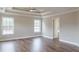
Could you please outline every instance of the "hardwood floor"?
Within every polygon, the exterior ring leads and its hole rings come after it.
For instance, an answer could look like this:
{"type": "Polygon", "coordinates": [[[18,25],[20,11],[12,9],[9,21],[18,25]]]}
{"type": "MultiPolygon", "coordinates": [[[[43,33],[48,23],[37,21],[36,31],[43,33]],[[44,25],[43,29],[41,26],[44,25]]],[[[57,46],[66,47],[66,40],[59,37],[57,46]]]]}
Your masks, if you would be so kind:
{"type": "Polygon", "coordinates": [[[74,45],[68,44],[69,43],[60,42],[60,46],[59,47],[55,47],[54,48],[53,43],[54,45],[53,40],[41,37],[37,37],[35,38],[21,39],[16,40],[12,40],[0,42],[0,52],[79,52],[79,47],[78,47],[74,45]]]}

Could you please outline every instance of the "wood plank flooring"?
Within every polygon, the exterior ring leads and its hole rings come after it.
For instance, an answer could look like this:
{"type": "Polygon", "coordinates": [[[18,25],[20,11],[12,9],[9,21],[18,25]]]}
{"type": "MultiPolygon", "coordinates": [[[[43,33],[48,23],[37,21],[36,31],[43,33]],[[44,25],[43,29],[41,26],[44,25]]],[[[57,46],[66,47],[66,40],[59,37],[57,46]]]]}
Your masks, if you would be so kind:
{"type": "Polygon", "coordinates": [[[34,38],[22,39],[12,40],[0,42],[0,52],[79,52],[79,47],[78,47],[74,45],[62,42],[60,42],[60,47],[57,47],[57,48],[53,46],[53,40],[41,37],[38,37],[34,38]]]}

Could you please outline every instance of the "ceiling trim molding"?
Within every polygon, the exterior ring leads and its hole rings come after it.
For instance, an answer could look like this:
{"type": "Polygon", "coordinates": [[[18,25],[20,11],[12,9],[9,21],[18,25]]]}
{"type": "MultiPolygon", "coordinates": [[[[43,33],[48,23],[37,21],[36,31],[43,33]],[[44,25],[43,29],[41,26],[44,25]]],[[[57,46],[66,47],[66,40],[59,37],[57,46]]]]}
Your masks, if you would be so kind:
{"type": "Polygon", "coordinates": [[[3,10],[0,10],[0,14],[5,15],[11,15],[22,16],[26,16],[31,17],[40,16],[40,14],[32,13],[26,12],[24,12],[20,11],[22,12],[18,11],[9,9],[7,9],[5,13],[3,10]]]}
{"type": "Polygon", "coordinates": [[[79,11],[79,7],[78,9],[74,9],[74,10],[67,11],[60,13],[52,14],[52,12],[48,12],[50,13],[45,15],[44,13],[43,17],[55,16],[61,15],[74,12],[79,11]]]}
{"type": "Polygon", "coordinates": [[[54,16],[61,15],[73,12],[79,11],[79,8],[77,9],[72,10],[63,12],[58,13],[54,14],[51,13],[53,12],[47,11],[49,12],[39,13],[34,13],[22,11],[16,10],[11,9],[13,8],[8,8],[6,11],[8,12],[2,12],[0,11],[1,14],[11,15],[24,16],[30,16],[28,17],[32,16],[30,17],[35,16],[41,16],[45,17],[54,16]]]}
{"type": "Polygon", "coordinates": [[[27,12],[27,11],[19,11],[19,10],[14,10],[12,8],[4,8],[4,9],[0,9],[0,14],[4,14],[4,15],[17,15],[17,16],[40,16],[40,14],[39,13],[27,12]],[[4,10],[5,9],[5,10],[4,10]]]}
{"type": "Polygon", "coordinates": [[[7,13],[0,12],[1,15],[5,15],[16,16],[22,16],[27,17],[25,16],[32,17],[38,17],[38,15],[30,15],[26,14],[26,15],[14,13],[9,13],[5,12],[7,13]]]}
{"type": "Polygon", "coordinates": [[[41,13],[42,16],[52,13],[48,11],[48,12],[41,13]]]}
{"type": "Polygon", "coordinates": [[[26,11],[15,10],[11,9],[7,9],[8,12],[13,12],[25,14],[35,15],[39,15],[39,13],[28,12],[26,11]]]}

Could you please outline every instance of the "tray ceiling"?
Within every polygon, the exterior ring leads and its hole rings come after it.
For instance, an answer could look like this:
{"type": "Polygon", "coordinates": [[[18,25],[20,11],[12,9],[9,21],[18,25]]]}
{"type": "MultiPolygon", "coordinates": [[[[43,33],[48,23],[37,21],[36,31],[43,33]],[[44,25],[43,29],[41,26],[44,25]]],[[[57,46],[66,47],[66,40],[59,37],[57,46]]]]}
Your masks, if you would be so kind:
{"type": "Polygon", "coordinates": [[[35,15],[33,14],[38,15],[40,14],[38,13],[45,14],[55,14],[65,12],[79,9],[78,7],[2,7],[1,6],[0,11],[7,13],[6,12],[10,13],[8,12],[12,13],[23,14],[30,14],[35,15]]]}

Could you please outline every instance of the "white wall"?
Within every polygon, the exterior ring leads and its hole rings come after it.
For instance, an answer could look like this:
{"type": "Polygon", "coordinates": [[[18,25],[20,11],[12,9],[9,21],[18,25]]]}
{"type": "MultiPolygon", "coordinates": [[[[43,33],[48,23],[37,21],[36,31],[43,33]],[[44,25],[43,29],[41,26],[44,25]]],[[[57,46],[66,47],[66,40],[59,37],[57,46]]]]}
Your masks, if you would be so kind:
{"type": "MultiPolygon", "coordinates": [[[[0,39],[1,37],[1,20],[0,22],[0,39]]],[[[0,18],[1,18],[1,17],[0,16],[0,18]]]]}
{"type": "Polygon", "coordinates": [[[79,32],[78,27],[77,15],[78,17],[77,12],[72,12],[74,13],[70,13],[62,15],[61,14],[60,21],[60,39],[72,42],[77,43],[79,44],[79,37],[78,34],[79,36],[78,30],[79,32]]]}
{"type": "Polygon", "coordinates": [[[0,38],[1,36],[2,40],[5,39],[9,39],[13,38],[11,39],[15,38],[26,37],[32,36],[41,35],[41,33],[34,33],[34,19],[36,18],[40,18],[40,17],[26,16],[20,16],[16,15],[18,16],[12,15],[14,16],[8,15],[0,15],[0,38]],[[13,35],[2,35],[1,32],[1,19],[2,21],[1,17],[3,16],[9,16],[14,17],[14,19],[15,27],[13,28],[15,28],[14,33],[13,35]]]}
{"type": "MultiPolygon", "coordinates": [[[[72,12],[74,13],[69,13],[57,16],[58,17],[60,18],[60,39],[72,42],[77,43],[79,44],[79,35],[78,37],[79,33],[79,12],[72,12]]],[[[37,17],[29,16],[11,16],[14,17],[15,21],[15,30],[14,35],[9,35],[3,36],[1,33],[1,16],[3,15],[0,15],[0,38],[5,39],[15,38],[22,37],[27,37],[32,36],[41,35],[41,33],[34,33],[33,30],[34,32],[33,26],[34,22],[33,24],[35,18],[37,17]]],[[[53,21],[54,17],[52,16],[48,17],[43,17],[42,23],[43,21],[42,26],[43,24],[42,29],[42,35],[50,38],[53,38],[53,21]]]]}
{"type": "Polygon", "coordinates": [[[77,13],[77,33],[78,43],[79,41],[79,10],[77,13]]]}
{"type": "Polygon", "coordinates": [[[53,39],[53,17],[43,17],[42,24],[42,34],[44,37],[48,37],[52,39],[53,39]]]}
{"type": "Polygon", "coordinates": [[[47,16],[49,17],[44,17],[43,20],[43,36],[46,36],[50,38],[52,37],[53,39],[53,19],[55,19],[55,17],[59,17],[60,19],[60,35],[59,33],[60,40],[69,41],[70,42],[79,44],[79,12],[77,11],[78,12],[74,12],[60,15],[54,16],[49,16],[51,17],[47,16]]]}

